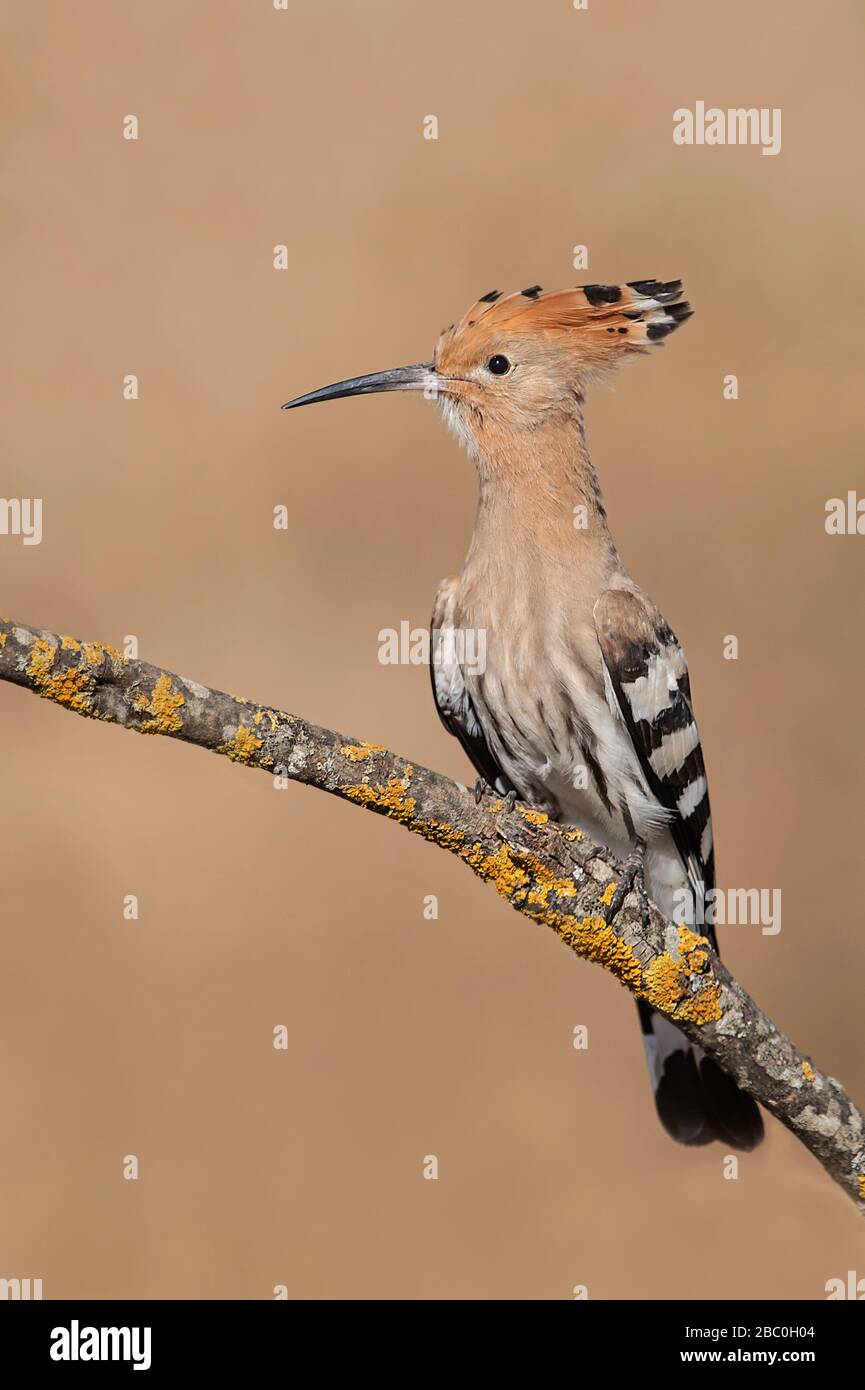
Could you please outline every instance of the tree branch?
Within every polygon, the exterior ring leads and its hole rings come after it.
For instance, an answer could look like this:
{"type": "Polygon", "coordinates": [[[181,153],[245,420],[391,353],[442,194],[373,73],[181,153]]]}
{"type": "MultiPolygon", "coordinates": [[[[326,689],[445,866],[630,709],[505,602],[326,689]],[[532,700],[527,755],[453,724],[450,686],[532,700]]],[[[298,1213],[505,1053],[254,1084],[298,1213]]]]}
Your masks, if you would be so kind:
{"type": "Polygon", "coordinates": [[[323,790],[390,819],[457,856],[522,914],[552,929],[570,949],[610,971],[637,997],[646,1000],[675,1022],[805,1145],[830,1175],[865,1212],[865,1127],[863,1116],[837,1080],[824,1074],[765,1016],[701,937],[671,923],[653,906],[644,930],[635,898],[628,896],[613,925],[599,915],[615,889],[615,875],[586,836],[520,804],[508,814],[503,801],[488,795],[479,806],[465,787],[372,744],[360,743],[272,707],[243,700],[121,654],[116,649],[0,620],[0,677],[80,714],[142,733],[167,736],[217,752],[239,763],[323,790]]]}

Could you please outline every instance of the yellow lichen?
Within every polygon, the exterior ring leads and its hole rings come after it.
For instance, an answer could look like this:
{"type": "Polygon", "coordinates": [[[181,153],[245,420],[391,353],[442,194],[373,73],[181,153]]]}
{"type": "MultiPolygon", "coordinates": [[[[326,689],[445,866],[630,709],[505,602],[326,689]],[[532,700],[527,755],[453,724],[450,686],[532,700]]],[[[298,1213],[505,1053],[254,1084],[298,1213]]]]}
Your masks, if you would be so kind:
{"type": "Polygon", "coordinates": [[[475,842],[471,847],[467,847],[461,852],[461,856],[484,881],[491,882],[499,894],[505,898],[512,899],[518,891],[527,888],[530,882],[529,874],[514,861],[510,849],[506,844],[502,844],[494,854],[487,854],[479,842],[475,842]]]}
{"type": "Polygon", "coordinates": [[[5,647],[7,640],[7,634],[0,631],[0,648],[5,647]]]}
{"type": "Polygon", "coordinates": [[[224,754],[232,760],[249,764],[253,759],[258,749],[262,747],[264,741],[257,737],[245,726],[239,726],[233,738],[221,745],[217,751],[224,754]]]}
{"type": "Polygon", "coordinates": [[[808,1082],[814,1082],[816,1079],[816,1075],[813,1069],[807,1060],[802,1062],[802,1072],[808,1082]]]}
{"type": "Polygon", "coordinates": [[[637,995],[642,995],[644,973],[641,964],[632,947],[625,941],[601,917],[588,917],[575,922],[568,928],[559,932],[562,940],[580,955],[606,969],[637,995]]]}
{"type": "Polygon", "coordinates": [[[134,697],[133,703],[136,708],[153,716],[138,727],[140,733],[165,734],[181,731],[182,727],[182,720],[177,712],[185,703],[185,697],[179,692],[173,690],[170,676],[164,672],[158,679],[149,700],[145,693],[134,697]]]}
{"type": "MultiPolygon", "coordinates": [[[[408,795],[409,777],[392,778],[386,785],[357,784],[346,788],[346,795],[356,803],[395,819],[420,835],[458,853],[479,878],[492,884],[496,891],[534,921],[551,927],[576,953],[603,966],[632,991],[675,1019],[702,1024],[721,1018],[720,985],[705,971],[710,959],[707,940],[680,926],[677,958],[667,951],[644,967],[632,946],[600,917],[573,918],[566,905],[578,893],[573,877],[557,874],[530,851],[503,843],[492,853],[478,841],[465,845],[463,832],[443,822],[416,816],[416,798],[408,795]]],[[[372,747],[347,745],[340,750],[353,761],[361,761],[372,747]]],[[[601,899],[608,905],[617,887],[614,880],[606,885],[601,899]]]]}
{"type": "Polygon", "coordinates": [[[545,813],[529,808],[517,805],[515,808],[524,818],[529,824],[540,827],[548,823],[549,819],[549,815],[545,813]]]}
{"type": "MultiPolygon", "coordinates": [[[[96,642],[87,642],[83,643],[86,660],[90,665],[99,666],[106,657],[124,664],[128,663],[128,658],[112,645],[96,642]]],[[[69,643],[76,643],[75,647],[69,649],[79,650],[81,644],[77,644],[75,638],[61,638],[61,647],[69,643]]]]}
{"type": "Polygon", "coordinates": [[[39,695],[85,715],[92,713],[93,696],[95,685],[92,673],[86,669],[80,670],[72,668],[53,671],[53,665],[59,649],[44,639],[35,639],[31,646],[27,673],[31,678],[39,695]]]}
{"type": "Polygon", "coordinates": [[[463,844],[466,835],[462,830],[447,823],[430,819],[418,824],[417,830],[424,838],[445,848],[453,851],[463,844]]]}
{"type": "Polygon", "coordinates": [[[857,1178],[859,1189],[859,1196],[860,1200],[865,1201],[865,1175],[859,1175],[857,1178]]]}
{"type": "Polygon", "coordinates": [[[663,1012],[676,1019],[687,1020],[701,1024],[721,1019],[720,986],[712,979],[708,980],[697,993],[691,991],[691,979],[703,972],[708,961],[707,941],[685,927],[679,926],[679,960],[667,952],[653,960],[644,973],[644,997],[663,1012]]]}
{"type": "Polygon", "coordinates": [[[92,676],[86,671],[70,670],[59,672],[43,683],[40,689],[40,694],[85,715],[91,710],[94,687],[92,676]]]}
{"type": "Polygon", "coordinates": [[[679,947],[682,952],[687,954],[699,947],[707,945],[707,939],[698,935],[692,931],[685,925],[679,925],[678,929],[679,939],[679,947]]]}
{"type": "MultiPolygon", "coordinates": [[[[392,778],[385,787],[373,788],[365,783],[347,788],[346,793],[351,799],[368,806],[374,806],[385,813],[388,817],[396,819],[402,823],[409,823],[414,816],[416,805],[415,797],[406,797],[407,784],[403,779],[392,778]]],[[[341,751],[350,757],[350,752],[344,747],[341,751]]],[[[360,758],[353,758],[352,761],[360,761],[360,758]]]]}
{"type": "Polygon", "coordinates": [[[615,880],[611,880],[605,887],[601,896],[601,900],[605,905],[609,906],[612,900],[618,885],[615,880]]]}
{"type": "Polygon", "coordinates": [[[52,666],[57,653],[57,648],[44,639],[35,639],[30,650],[30,658],[27,669],[27,673],[40,688],[50,678],[52,666]]]}
{"type": "Polygon", "coordinates": [[[412,832],[451,851],[455,851],[464,843],[465,835],[462,830],[432,818],[420,818],[415,815],[416,799],[407,795],[408,779],[393,778],[385,787],[373,787],[367,784],[359,784],[346,788],[346,795],[355,802],[368,808],[377,810],[388,817],[408,826],[412,832]]]}
{"type": "Polygon", "coordinates": [[[78,651],[80,650],[81,645],[78,640],[73,637],[67,636],[61,636],[61,649],[65,650],[78,651]]]}
{"type": "Polygon", "coordinates": [[[356,745],[345,745],[341,747],[340,753],[352,762],[356,763],[364,761],[375,753],[379,753],[385,751],[382,745],[367,742],[356,745]]]}
{"type": "Polygon", "coordinates": [[[279,727],[279,720],[275,711],[269,708],[264,709],[260,708],[255,711],[252,717],[255,725],[260,727],[266,717],[269,719],[271,730],[276,731],[279,727]]]}
{"type": "Polygon", "coordinates": [[[537,920],[544,920],[550,925],[554,924],[552,919],[568,920],[564,913],[555,910],[550,903],[550,897],[571,898],[576,895],[576,885],[571,878],[558,875],[526,851],[515,852],[506,844],[501,845],[494,854],[487,854],[478,841],[461,851],[461,856],[480,878],[492,882],[500,895],[511,900],[520,894],[520,906],[526,904],[540,911],[528,913],[537,920]]]}

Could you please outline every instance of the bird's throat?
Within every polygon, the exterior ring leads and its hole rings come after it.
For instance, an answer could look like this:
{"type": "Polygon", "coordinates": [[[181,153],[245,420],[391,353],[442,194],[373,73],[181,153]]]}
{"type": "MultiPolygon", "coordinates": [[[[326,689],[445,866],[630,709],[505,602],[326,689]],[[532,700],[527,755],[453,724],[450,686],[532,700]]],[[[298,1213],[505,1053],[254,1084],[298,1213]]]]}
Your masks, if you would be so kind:
{"type": "Polygon", "coordinates": [[[614,572],[620,564],[607,518],[597,474],[591,460],[580,421],[579,427],[526,431],[523,437],[490,452],[478,453],[479,504],[466,570],[500,564],[503,557],[517,569],[588,571],[595,582],[614,572]]]}

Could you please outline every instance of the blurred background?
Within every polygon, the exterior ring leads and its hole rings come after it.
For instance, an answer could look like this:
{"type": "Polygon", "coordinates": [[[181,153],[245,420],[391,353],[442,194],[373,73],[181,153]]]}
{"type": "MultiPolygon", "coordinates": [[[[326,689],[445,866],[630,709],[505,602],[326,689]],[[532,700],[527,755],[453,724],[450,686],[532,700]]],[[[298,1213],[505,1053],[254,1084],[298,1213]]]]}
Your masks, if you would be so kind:
{"type": "MultiPolygon", "coordinates": [[[[857,168],[862,16],[858,5],[721,4],[479,0],[329,2],[275,11],[271,0],[60,4],[6,6],[3,17],[3,496],[43,498],[43,544],[0,535],[1,610],[18,621],[117,644],[135,634],[142,657],[216,687],[275,704],[468,781],[474,774],[435,716],[425,668],[379,664],[379,630],[427,623],[438,580],[459,569],[471,531],[476,494],[471,465],[422,399],[385,395],[281,415],[283,399],[345,376],[429,358],[437,333],[486,290],[680,276],[698,313],[681,335],[590,398],[588,432],[622,557],[685,642],[708,763],[721,885],[782,888],[781,934],[741,925],[721,933],[727,962],[778,1024],[863,1099],[861,888],[863,537],[825,535],[825,501],[865,487],[860,432],[863,191],[857,168]],[[674,146],[672,111],[698,102],[783,109],[782,149],[674,146]],[[140,120],[138,141],[121,138],[125,115],[140,120]],[[122,399],[127,374],[139,376],[139,400],[122,399]],[[739,400],[722,397],[726,375],[738,376],[739,400]]],[[[566,1298],[581,1284],[592,1298],[823,1297],[826,1280],[865,1266],[856,1211],[804,1150],[771,1119],[766,1144],[725,1181],[721,1146],[688,1152],[667,1141],[654,1116],[633,1002],[616,983],[510,909],[451,857],[354,808],[186,747],[83,721],[9,686],[0,689],[3,729],[0,1017],[0,1276],[42,1278],[44,1297],[270,1298],[277,1283],[297,1298],[566,1298]],[[125,895],[139,896],[139,920],[123,920],[125,895]],[[139,1157],[139,1180],[122,1178],[127,1154],[139,1157]],[[586,1052],[571,1046],[577,1024],[590,1030],[586,1052]],[[439,1158],[438,1182],[421,1175],[428,1154],[439,1158]]]]}

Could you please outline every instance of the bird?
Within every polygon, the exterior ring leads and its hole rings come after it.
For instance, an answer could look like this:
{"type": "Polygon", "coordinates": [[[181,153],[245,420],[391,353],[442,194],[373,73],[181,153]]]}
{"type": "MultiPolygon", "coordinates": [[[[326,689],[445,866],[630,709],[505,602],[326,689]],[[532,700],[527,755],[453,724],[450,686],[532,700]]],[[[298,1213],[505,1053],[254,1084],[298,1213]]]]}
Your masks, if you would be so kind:
{"type": "MultiPolygon", "coordinates": [[[[440,335],[430,361],[347,379],[286,401],[284,410],[354,395],[417,390],[436,402],[448,427],[468,453],[478,474],[478,505],[473,533],[461,572],[441,582],[430,626],[437,660],[430,662],[433,693],[442,724],[458,739],[478,775],[476,797],[495,792],[512,809],[517,800],[589,835],[623,872],[605,914],[612,921],[627,893],[635,892],[645,915],[649,897],[669,919],[681,920],[682,902],[692,901],[695,921],[715,881],[715,857],[706,771],[684,650],[657,606],[630,576],[619,556],[588,447],[584,416],[587,389],[612,370],[661,346],[693,314],[680,281],[649,278],[614,285],[590,284],[546,293],[538,284],[512,293],[487,292],[440,335]],[[453,633],[484,633],[484,662],[466,663],[453,633]]],[[[759,1144],[764,1129],[758,1105],[707,1054],[644,1000],[637,1003],[657,1114],[668,1135],[687,1146],[712,1142],[747,1151],[759,1144]]],[[[704,932],[717,950],[714,928],[704,932]]]]}

